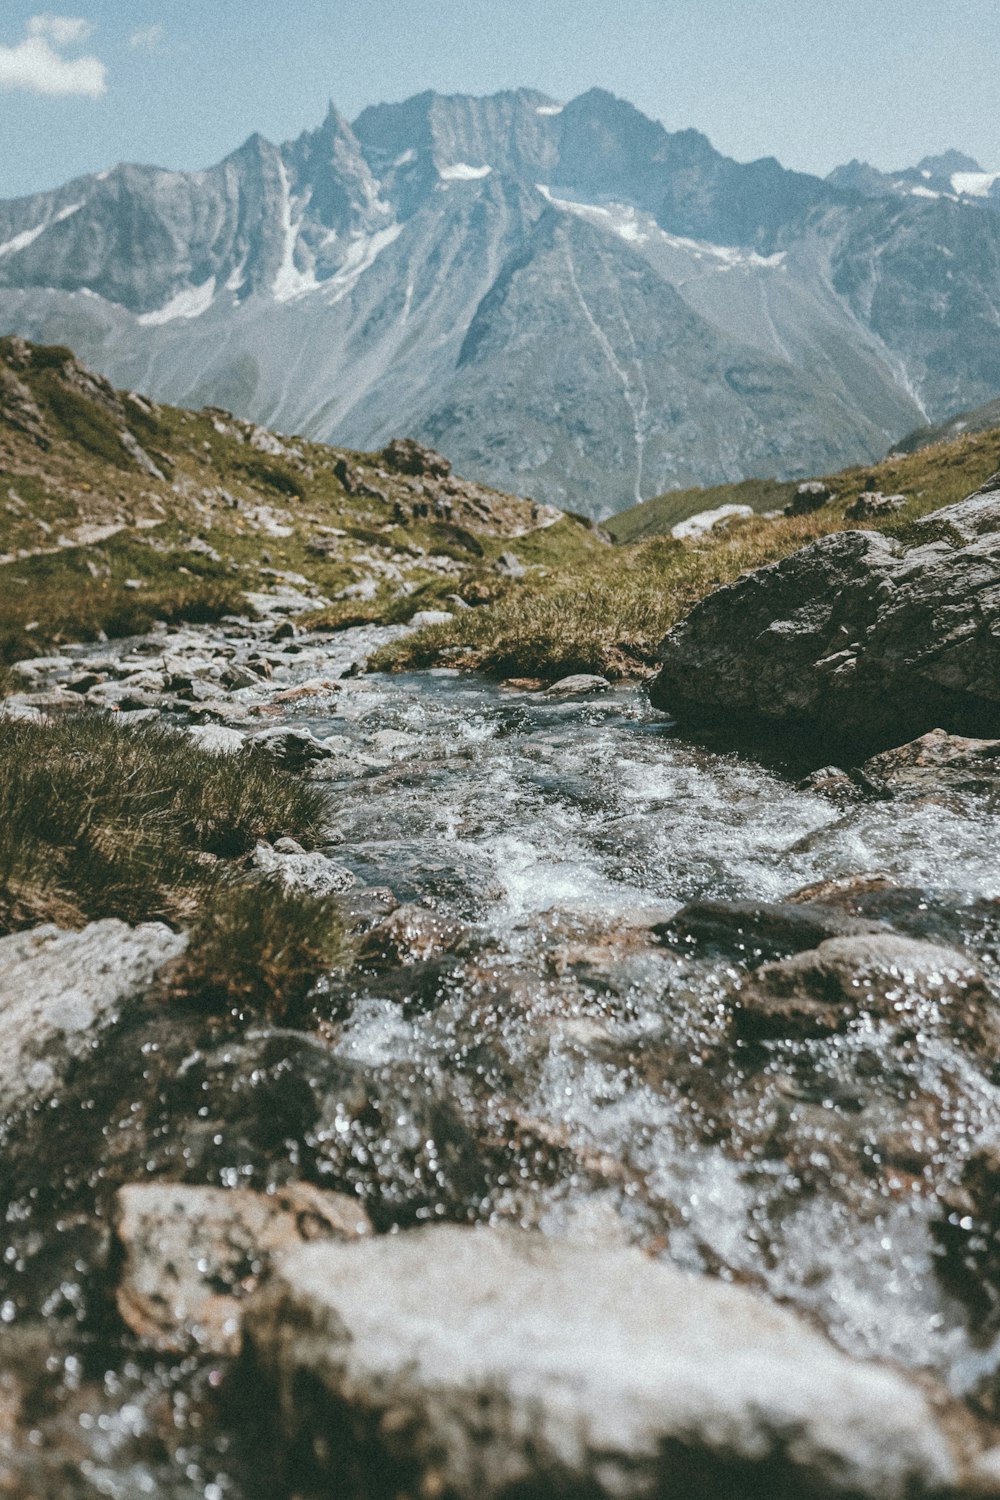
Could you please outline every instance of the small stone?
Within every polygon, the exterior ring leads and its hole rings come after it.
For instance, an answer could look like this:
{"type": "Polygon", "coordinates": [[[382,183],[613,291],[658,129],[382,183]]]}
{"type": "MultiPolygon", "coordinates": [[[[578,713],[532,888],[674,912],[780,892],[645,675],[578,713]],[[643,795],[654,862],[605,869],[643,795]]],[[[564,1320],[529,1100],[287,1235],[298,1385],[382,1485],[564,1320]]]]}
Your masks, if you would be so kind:
{"type": "Polygon", "coordinates": [[[316,762],[330,757],[332,752],[307,729],[284,726],[277,726],[253,733],[247,738],[243,747],[245,753],[266,755],[287,770],[299,771],[316,762]]]}
{"type": "Polygon", "coordinates": [[[524,577],[528,570],[515,553],[508,550],[501,553],[494,564],[494,571],[509,578],[516,579],[524,577]]]}
{"type": "Polygon", "coordinates": [[[608,679],[599,674],[574,674],[559,680],[546,689],[548,697],[579,697],[607,691],[611,685],[608,679]]]}
{"type": "Polygon", "coordinates": [[[242,750],[247,737],[238,730],[214,723],[189,726],[187,730],[188,738],[200,749],[218,755],[234,754],[242,750]]]}
{"type": "Polygon", "coordinates": [[[329,860],[321,852],[294,852],[280,851],[266,843],[258,843],[251,858],[253,866],[264,874],[277,878],[286,889],[305,892],[318,897],[340,894],[352,888],[355,883],[353,872],[329,860]]]}
{"type": "Polygon", "coordinates": [[[408,623],[412,629],[417,630],[431,626],[444,624],[455,618],[451,612],[440,610],[422,610],[414,614],[408,623]]]}

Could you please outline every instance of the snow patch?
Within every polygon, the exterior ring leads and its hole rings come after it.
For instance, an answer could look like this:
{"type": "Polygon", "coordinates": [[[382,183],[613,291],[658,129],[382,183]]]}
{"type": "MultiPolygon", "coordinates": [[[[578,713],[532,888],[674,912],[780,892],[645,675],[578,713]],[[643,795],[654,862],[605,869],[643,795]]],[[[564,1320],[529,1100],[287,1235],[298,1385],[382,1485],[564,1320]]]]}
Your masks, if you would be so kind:
{"type": "Polygon", "coordinates": [[[565,106],[561,104],[555,104],[553,105],[543,105],[537,107],[536,113],[541,116],[559,116],[563,111],[565,106]]]}
{"type": "Polygon", "coordinates": [[[416,151],[411,148],[404,152],[394,160],[392,164],[393,168],[398,168],[408,164],[416,160],[416,151]]]}
{"type": "Polygon", "coordinates": [[[488,165],[476,167],[464,162],[458,162],[450,165],[438,167],[438,176],[445,181],[468,181],[484,179],[492,173],[492,167],[488,165]]]}
{"type": "Polygon", "coordinates": [[[942,195],[938,192],[922,186],[917,185],[910,188],[910,195],[928,199],[938,199],[942,195]]]}
{"type": "Polygon", "coordinates": [[[974,172],[956,172],[951,177],[951,184],[955,192],[961,196],[984,197],[989,196],[993,186],[1000,177],[1000,173],[974,172]]]}
{"type": "Polygon", "coordinates": [[[278,165],[282,188],[281,222],[283,234],[283,257],[272,286],[272,294],[276,302],[286,302],[307,294],[317,289],[319,285],[312,267],[303,272],[295,264],[295,251],[303,215],[309,200],[308,193],[299,205],[293,202],[287,171],[284,162],[279,159],[278,165]],[[295,217],[295,208],[299,207],[299,215],[295,217]]]}
{"type": "Polygon", "coordinates": [[[641,213],[633,205],[618,203],[599,205],[558,198],[545,184],[536,184],[536,188],[552,206],[575,215],[597,226],[610,229],[626,242],[641,245],[654,241],[669,248],[689,252],[697,261],[707,257],[719,262],[719,268],[746,267],[773,269],[781,267],[787,252],[777,252],[767,257],[743,247],[722,246],[670,234],[663,230],[650,215],[641,213]]]}
{"type": "Polygon", "coordinates": [[[162,308],[139,316],[136,321],[143,326],[158,326],[176,320],[197,318],[207,311],[211,305],[215,294],[216,278],[212,275],[206,282],[197,287],[191,286],[182,289],[162,308]]]}
{"type": "Polygon", "coordinates": [[[43,233],[54,225],[64,221],[76,213],[84,206],[82,202],[66,207],[49,220],[44,223],[29,230],[23,231],[8,241],[0,245],[0,257],[16,253],[28,247],[38,239],[43,233]]]}
{"type": "Polygon", "coordinates": [[[240,262],[231,272],[225,284],[225,289],[231,292],[235,292],[239,290],[243,282],[248,257],[244,256],[240,262]]]}
{"type": "Polygon", "coordinates": [[[402,231],[402,225],[397,223],[369,235],[360,234],[350,242],[344,262],[335,274],[322,285],[331,305],[335,304],[348,295],[362,275],[370,268],[382,251],[394,242],[402,231]]]}
{"type": "Polygon", "coordinates": [[[713,509],[700,512],[674,525],[671,529],[671,536],[676,539],[688,539],[701,536],[709,532],[720,522],[736,517],[747,517],[755,514],[750,506],[735,504],[727,504],[713,509]]]}

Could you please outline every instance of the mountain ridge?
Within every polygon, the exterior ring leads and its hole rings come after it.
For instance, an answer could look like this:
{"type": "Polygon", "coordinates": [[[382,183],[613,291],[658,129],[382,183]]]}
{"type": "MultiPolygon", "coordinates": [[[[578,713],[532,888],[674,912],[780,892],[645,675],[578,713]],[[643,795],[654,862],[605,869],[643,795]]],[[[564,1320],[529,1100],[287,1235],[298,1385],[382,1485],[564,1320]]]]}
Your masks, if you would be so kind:
{"type": "Polygon", "coordinates": [[[255,134],[215,166],[191,174],[126,164],[30,198],[0,202],[0,327],[40,341],[67,341],[108,378],[178,404],[218,404],[269,427],[370,449],[404,430],[434,443],[474,476],[601,516],[635,501],[635,470],[647,491],[764,476],[801,477],[815,468],[873,459],[916,426],[988,400],[1000,389],[1000,354],[991,338],[1000,299],[1000,221],[981,200],[864,192],[783,168],[773,157],[742,164],[722,156],[698,130],[671,131],[603,89],[560,103],[535,90],[508,90],[483,98],[426,92],[400,104],[372,105],[349,123],[332,104],[323,123],[278,146],[255,134]],[[555,216],[581,250],[589,294],[583,310],[564,262],[536,231],[555,216]],[[520,261],[516,320],[502,317],[498,285],[520,261]],[[531,400],[520,406],[510,373],[527,370],[531,400]],[[490,401],[487,372],[503,399],[490,401]],[[491,373],[480,352],[493,349],[491,373]]]}

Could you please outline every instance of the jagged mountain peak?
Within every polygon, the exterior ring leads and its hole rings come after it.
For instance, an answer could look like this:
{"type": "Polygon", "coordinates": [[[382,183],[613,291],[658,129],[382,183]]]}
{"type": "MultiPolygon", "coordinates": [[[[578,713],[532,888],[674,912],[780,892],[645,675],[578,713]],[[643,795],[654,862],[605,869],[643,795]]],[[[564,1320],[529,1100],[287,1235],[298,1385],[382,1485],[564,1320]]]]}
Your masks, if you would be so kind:
{"type": "Polygon", "coordinates": [[[982,172],[983,168],[976,159],[952,147],[939,155],[926,156],[917,163],[916,171],[929,172],[935,175],[945,176],[957,172],[982,172]]]}

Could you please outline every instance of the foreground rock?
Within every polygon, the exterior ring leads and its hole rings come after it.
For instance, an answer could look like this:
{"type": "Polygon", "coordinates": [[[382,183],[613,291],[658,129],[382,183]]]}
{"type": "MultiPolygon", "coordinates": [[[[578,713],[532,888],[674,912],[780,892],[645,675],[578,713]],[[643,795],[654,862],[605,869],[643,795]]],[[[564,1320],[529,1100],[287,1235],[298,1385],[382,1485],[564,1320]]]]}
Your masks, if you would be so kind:
{"type": "Polygon", "coordinates": [[[159,1351],[181,1353],[194,1350],[221,1355],[239,1352],[239,1305],[265,1275],[274,1254],[314,1239],[353,1239],[370,1231],[370,1221],[357,1202],[346,1195],[326,1192],[305,1183],[292,1183],[272,1194],[207,1187],[155,1183],[130,1185],[117,1193],[114,1230],[125,1259],[115,1296],[121,1318],[144,1342],[159,1351]]]}
{"type": "Polygon", "coordinates": [[[713,593],[664,639],[661,648],[662,669],[651,686],[651,702],[682,720],[715,720],[741,729],[747,720],[778,722],[838,744],[873,752],[939,727],[962,735],[1000,736],[1000,492],[989,492],[974,502],[975,535],[967,501],[926,518],[932,541],[906,552],[898,541],[870,531],[848,531],[826,536],[780,562],[764,567],[713,593]]]}
{"type": "Polygon", "coordinates": [[[95,921],[80,932],[65,932],[50,924],[0,939],[0,1119],[43,1101],[55,1091],[71,1066],[90,1053],[96,1041],[118,1018],[125,1003],[147,991],[158,971],[183,951],[187,940],[157,922],[132,928],[119,920],[95,921]]]}
{"type": "Polygon", "coordinates": [[[293,1452],[308,1453],[349,1492],[353,1476],[390,1475],[386,1493],[485,1500],[514,1494],[631,1497],[757,1494],[846,1496],[904,1500],[963,1493],[963,1462],[921,1390],[893,1370],[854,1362],[790,1314],[730,1285],[692,1278],[631,1250],[601,1250],[509,1232],[434,1228],[354,1246],[309,1246],[283,1257],[267,1288],[250,1303],[243,1325],[259,1368],[278,1388],[280,1434],[293,1452]]]}

